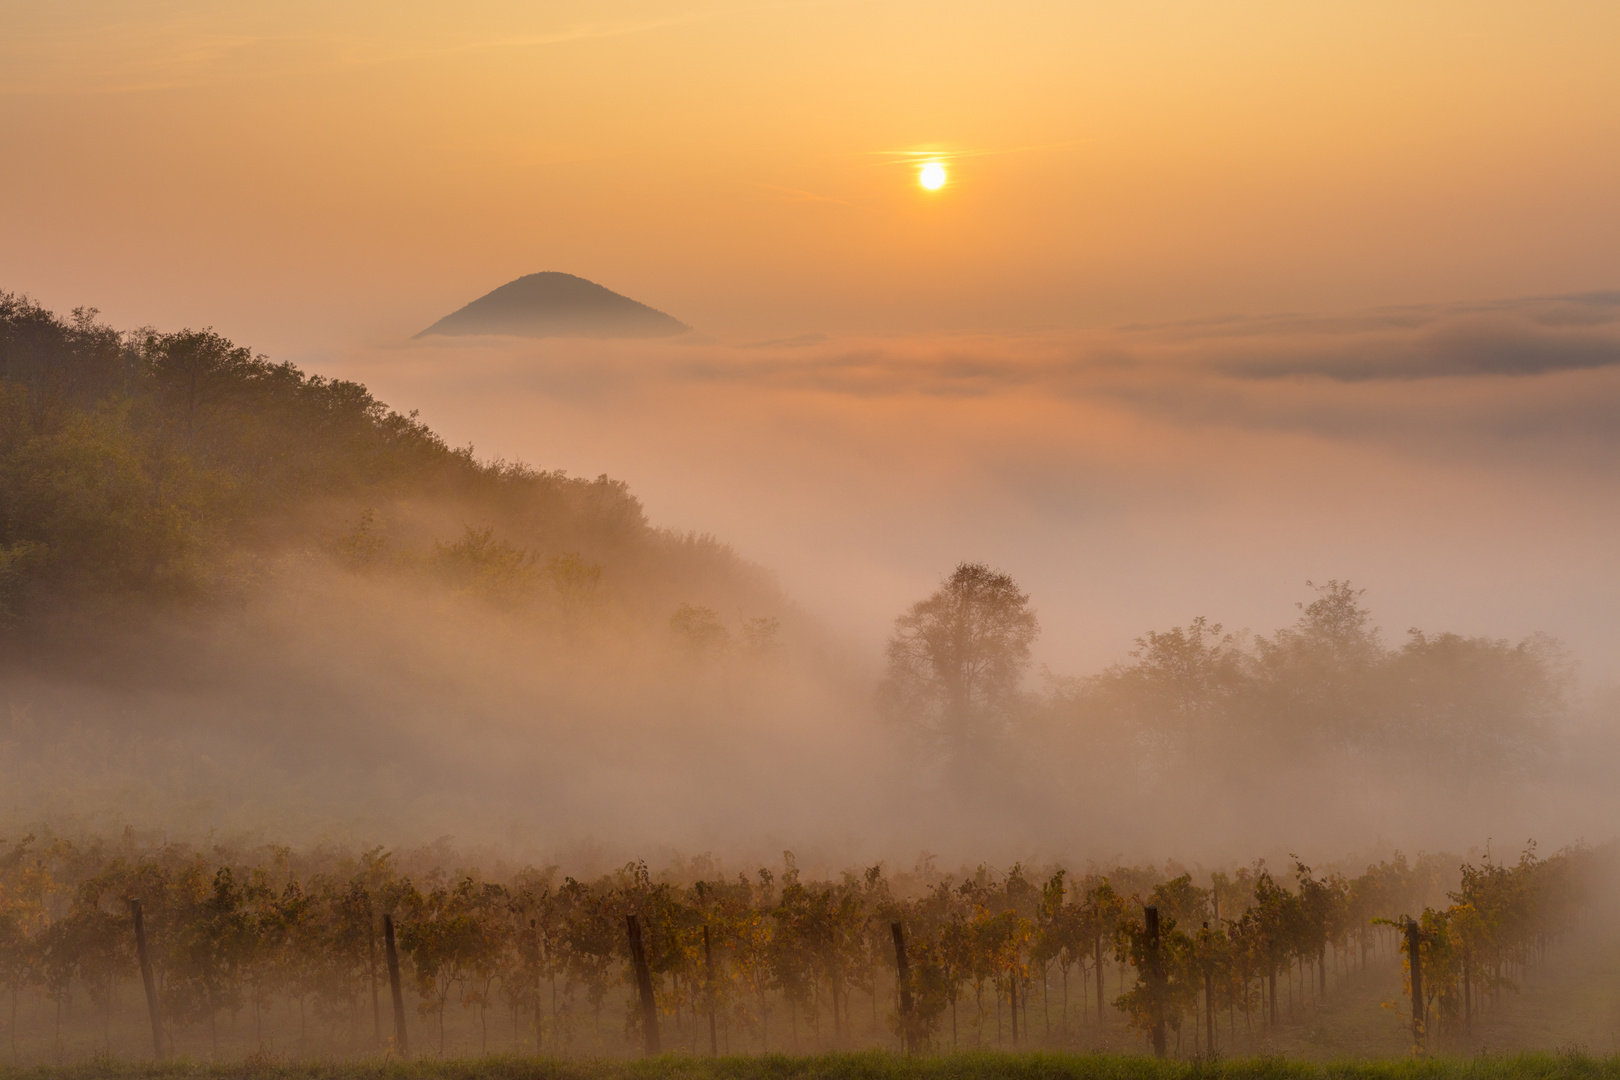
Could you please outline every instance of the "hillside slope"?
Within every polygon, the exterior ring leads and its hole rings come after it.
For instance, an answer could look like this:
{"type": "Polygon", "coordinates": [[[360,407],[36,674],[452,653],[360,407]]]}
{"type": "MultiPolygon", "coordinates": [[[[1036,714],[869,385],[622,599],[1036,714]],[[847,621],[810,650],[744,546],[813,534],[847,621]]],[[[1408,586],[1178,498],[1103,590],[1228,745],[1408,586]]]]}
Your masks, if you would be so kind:
{"type": "Polygon", "coordinates": [[[817,632],[788,605],[771,575],[711,537],[656,529],[623,483],[480,460],[373,398],[365,387],[275,363],[208,330],[120,334],[84,310],[65,320],[16,295],[0,298],[0,830],[71,821],[119,831],[127,823],[188,836],[271,831],[301,840],[363,834],[394,842],[458,833],[527,850],[568,842],[689,844],[781,795],[770,764],[848,749],[833,727],[858,726],[861,707],[820,656],[817,632]]]}
{"type": "Polygon", "coordinates": [[[317,552],[352,568],[404,570],[511,604],[555,602],[558,590],[580,589],[580,578],[643,618],[665,619],[685,601],[770,615],[783,603],[770,577],[710,538],[678,536],[652,527],[627,487],[604,476],[589,480],[502,462],[480,462],[470,448],[452,449],[415,417],[391,410],[358,384],[309,374],[254,353],[208,330],[122,335],[82,309],[66,321],[21,297],[0,294],[0,617],[12,625],[36,623],[70,598],[88,604],[194,602],[236,594],[266,573],[267,561],[291,552],[317,552]]]}

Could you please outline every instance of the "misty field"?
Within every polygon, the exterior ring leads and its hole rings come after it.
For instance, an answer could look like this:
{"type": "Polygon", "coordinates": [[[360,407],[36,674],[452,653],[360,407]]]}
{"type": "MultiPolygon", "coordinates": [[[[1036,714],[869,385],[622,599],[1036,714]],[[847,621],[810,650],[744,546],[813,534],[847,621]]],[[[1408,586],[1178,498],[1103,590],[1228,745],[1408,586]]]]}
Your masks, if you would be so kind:
{"type": "Polygon", "coordinates": [[[113,837],[127,825],[183,836],[260,836],[300,846],[336,838],[408,846],[446,835],[526,860],[589,861],[593,872],[645,855],[717,853],[757,863],[790,847],[832,863],[1034,860],[1326,858],[1543,840],[1553,845],[1609,834],[1609,778],[1620,764],[1614,700],[1583,696],[1568,652],[1544,634],[1510,640],[1378,622],[1361,580],[1287,581],[1298,601],[1268,633],[1223,622],[1203,591],[1188,595],[1176,625],[1110,627],[1121,663],[1084,673],[1081,660],[1036,653],[1061,613],[1005,571],[971,561],[927,567],[942,588],[903,595],[889,640],[847,641],[719,537],[657,526],[625,483],[479,457],[358,385],[276,362],[212,331],[119,331],[86,310],[67,318],[9,293],[0,298],[0,788],[2,837],[63,824],[113,837]],[[975,621],[991,630],[958,655],[944,645],[975,621]]]}
{"type": "Polygon", "coordinates": [[[1291,625],[1257,635],[1203,618],[1137,638],[1130,660],[1080,679],[1034,671],[1037,605],[1008,572],[965,560],[898,614],[880,657],[855,658],[754,566],[712,537],[654,528],[624,484],[478,459],[353,385],[276,364],[209,331],[118,333],[82,311],[71,320],[0,294],[0,1011],[0,1058],[16,1068],[105,1069],[145,1058],[214,1062],[219,1069],[416,1070],[862,1074],[1107,1074],[1451,1055],[1497,1068],[1495,1051],[1620,1053],[1614,847],[1573,842],[1566,814],[1546,852],[1523,841],[1534,815],[1604,809],[1618,752],[1608,727],[1578,724],[1569,659],[1550,638],[1507,641],[1414,630],[1392,647],[1349,581],[1309,582],[1291,625]]]}
{"type": "Polygon", "coordinates": [[[1620,1076],[1620,4],[918,2],[0,0],[0,834],[0,1080],[1408,1080],[1620,1076]]]}

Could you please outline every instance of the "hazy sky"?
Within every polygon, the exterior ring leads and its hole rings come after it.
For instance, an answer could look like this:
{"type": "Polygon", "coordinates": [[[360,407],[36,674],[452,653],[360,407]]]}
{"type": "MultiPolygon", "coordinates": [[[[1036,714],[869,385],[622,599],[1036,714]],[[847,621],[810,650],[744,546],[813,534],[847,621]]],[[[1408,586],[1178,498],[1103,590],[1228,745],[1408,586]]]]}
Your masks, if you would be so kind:
{"type": "Polygon", "coordinates": [[[278,354],[314,353],[340,340],[403,335],[518,274],[556,268],[597,280],[715,334],[865,333],[1087,326],[1238,311],[1325,310],[1582,291],[1620,281],[1620,64],[1620,7],[1608,2],[1084,2],[563,2],[4,0],[0,4],[0,281],[58,306],[94,302],[118,322],[209,323],[278,354]],[[924,194],[902,154],[919,148],[957,154],[944,192],[924,194]]]}
{"type": "Polygon", "coordinates": [[[1611,2],[835,3],[27,2],[0,0],[0,285],[61,309],[92,303],[117,325],[204,325],[310,369],[362,377],[388,401],[489,452],[629,480],[660,522],[715,532],[778,571],[801,599],[868,636],[962,556],[1003,564],[1033,588],[1049,630],[1045,658],[1085,664],[1118,656],[1131,634],[1203,613],[1265,630],[1287,621],[1306,577],[1365,579],[1386,625],[1565,635],[1595,670],[1614,672],[1620,637],[1612,543],[1620,501],[1615,301],[1481,303],[1620,289],[1620,6],[1611,2]],[[702,341],[670,346],[399,344],[413,332],[506,280],[537,270],[573,271],[697,326],[702,341]],[[915,183],[918,151],[946,159],[951,182],[932,194],[915,183]],[[1142,328],[1236,313],[1245,319],[1142,328]],[[827,334],[802,346],[760,343],[827,334]]]}

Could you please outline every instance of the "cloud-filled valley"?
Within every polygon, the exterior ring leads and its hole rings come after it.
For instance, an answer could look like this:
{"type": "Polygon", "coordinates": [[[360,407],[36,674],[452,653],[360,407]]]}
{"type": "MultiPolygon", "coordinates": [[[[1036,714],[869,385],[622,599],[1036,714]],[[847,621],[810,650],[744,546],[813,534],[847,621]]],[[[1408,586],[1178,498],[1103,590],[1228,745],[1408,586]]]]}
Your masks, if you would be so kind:
{"type": "Polygon", "coordinates": [[[1201,613],[1263,628],[1287,610],[1306,578],[1349,577],[1367,585],[1392,630],[1443,622],[1506,638],[1541,629],[1567,639],[1596,679],[1613,678],[1619,637],[1603,539],[1615,525],[1620,392],[1620,306],[1612,294],[1570,298],[1386,310],[1332,317],[1233,318],[1082,334],[869,339],[749,346],[709,340],[627,344],[567,341],[380,347],[333,358],[336,369],[367,381],[386,401],[423,403],[433,424],[482,452],[628,479],[660,522],[717,533],[780,573],[792,593],[874,646],[894,612],[959,558],[981,558],[1013,570],[1047,612],[1046,662],[1072,671],[1114,660],[1141,630],[1201,613]]]}

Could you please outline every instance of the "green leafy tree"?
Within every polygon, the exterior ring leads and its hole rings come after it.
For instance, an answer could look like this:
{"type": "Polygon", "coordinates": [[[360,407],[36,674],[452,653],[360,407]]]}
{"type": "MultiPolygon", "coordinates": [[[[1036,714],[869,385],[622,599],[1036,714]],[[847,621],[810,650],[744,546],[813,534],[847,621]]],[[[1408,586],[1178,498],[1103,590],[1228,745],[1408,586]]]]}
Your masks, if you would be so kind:
{"type": "Polygon", "coordinates": [[[214,1055],[219,1053],[218,1015],[222,1010],[235,1011],[242,1002],[242,965],[249,952],[247,943],[253,927],[243,908],[243,898],[230,867],[219,867],[209,884],[203,864],[192,865],[175,883],[177,901],[173,923],[166,929],[167,976],[164,987],[164,1013],[179,1022],[207,1024],[214,1055]]]}
{"type": "Polygon", "coordinates": [[[486,998],[487,979],[498,969],[490,916],[496,894],[470,877],[464,877],[452,887],[438,886],[409,898],[408,919],[400,933],[401,947],[409,956],[424,1015],[436,1016],[441,1057],[445,1049],[445,1013],[452,992],[461,988],[463,1005],[479,1007],[484,1038],[487,1043],[486,998]]]}
{"type": "Polygon", "coordinates": [[[698,662],[710,661],[724,655],[731,645],[731,636],[715,611],[709,608],[682,603],[670,618],[669,627],[676,647],[689,658],[698,662]]]}
{"type": "Polygon", "coordinates": [[[1010,576],[980,563],[960,563],[939,589],[898,617],[886,650],[887,673],[879,692],[879,703],[889,719],[945,755],[961,776],[971,775],[1010,718],[1040,625],[1028,599],[1010,576]]]}
{"type": "Polygon", "coordinates": [[[1119,932],[1119,951],[1139,975],[1132,987],[1116,999],[1115,1006],[1126,1013],[1130,1025],[1148,1035],[1162,1027],[1179,1033],[1184,1018],[1196,1009],[1199,986],[1194,961],[1194,943],[1177,927],[1176,919],[1161,912],[1157,947],[1147,932],[1145,920],[1128,917],[1123,920],[1119,932]]]}

